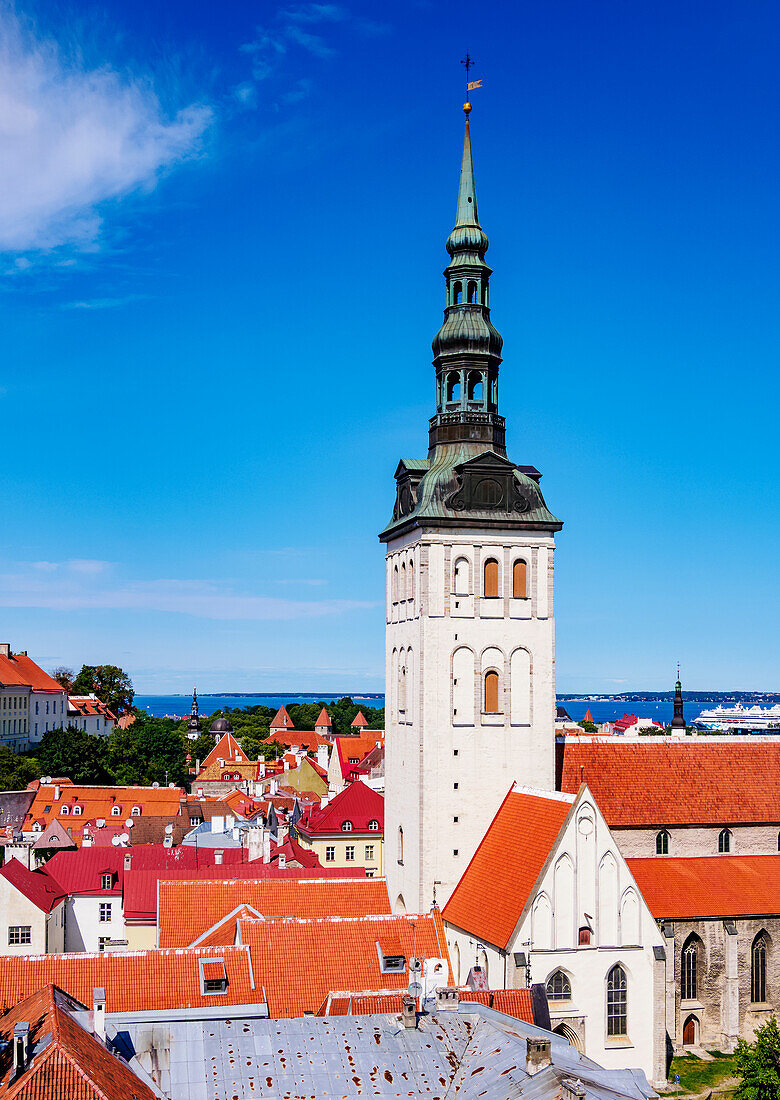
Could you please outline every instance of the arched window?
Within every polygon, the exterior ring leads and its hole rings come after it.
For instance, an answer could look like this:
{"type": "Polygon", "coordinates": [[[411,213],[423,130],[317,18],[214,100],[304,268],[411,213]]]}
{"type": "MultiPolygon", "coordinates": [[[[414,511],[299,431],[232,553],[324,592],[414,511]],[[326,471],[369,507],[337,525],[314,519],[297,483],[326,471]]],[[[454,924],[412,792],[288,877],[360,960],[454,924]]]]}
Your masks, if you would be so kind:
{"type": "Polygon", "coordinates": [[[499,713],[499,675],[495,670],[490,670],[485,673],[484,682],[484,713],[499,713]]]}
{"type": "Polygon", "coordinates": [[[527,597],[527,563],[523,560],[516,560],[513,566],[513,598],[518,599],[523,599],[527,597]]]}
{"type": "Polygon", "coordinates": [[[571,999],[571,985],[568,977],[562,970],[557,970],[548,980],[546,984],[546,991],[548,1000],[555,1001],[565,1001],[571,999]]]}
{"type": "Polygon", "coordinates": [[[456,560],[453,573],[453,590],[456,595],[467,595],[469,592],[469,574],[470,572],[468,559],[461,557],[456,560]]]}
{"type": "Polygon", "coordinates": [[[379,824],[377,820],[369,820],[368,827],[369,831],[379,831],[379,824]]]}
{"type": "Polygon", "coordinates": [[[484,579],[483,594],[484,598],[498,598],[499,594],[499,569],[498,560],[491,558],[484,563],[484,579]]]}
{"type": "Polygon", "coordinates": [[[131,812],[131,816],[140,816],[141,814],[141,807],[139,806],[133,806],[131,812]]]}
{"type": "Polygon", "coordinates": [[[469,280],[467,288],[468,299],[468,303],[473,304],[477,303],[477,292],[478,294],[477,282],[473,280],[469,280]]]}
{"type": "Polygon", "coordinates": [[[610,969],[607,978],[606,1005],[607,1013],[607,1036],[623,1036],[627,1034],[627,981],[625,972],[621,965],[617,964],[610,969]]]}
{"type": "Polygon", "coordinates": [[[404,839],[403,828],[399,825],[398,834],[398,862],[403,865],[404,859],[404,839]]]}
{"type": "Polygon", "coordinates": [[[460,376],[457,372],[450,372],[447,377],[447,403],[460,402],[461,390],[460,376]]]}
{"type": "Polygon", "coordinates": [[[402,602],[407,598],[406,578],[406,563],[402,561],[401,566],[399,592],[399,597],[402,602]]]}
{"type": "Polygon", "coordinates": [[[407,599],[413,601],[415,597],[415,572],[414,561],[410,560],[409,564],[408,579],[408,584],[407,599]]]}
{"type": "Polygon", "coordinates": [[[343,820],[341,828],[343,832],[349,832],[353,831],[353,823],[348,820],[343,820]]]}
{"type": "Polygon", "coordinates": [[[83,809],[81,805],[74,805],[72,812],[73,814],[78,816],[83,814],[83,809]]]}
{"type": "Polygon", "coordinates": [[[65,816],[69,814],[69,808],[67,805],[63,805],[60,812],[62,816],[65,816]]]}
{"type": "Polygon", "coordinates": [[[670,835],[668,831],[663,830],[656,835],[656,855],[669,855],[669,845],[670,835]]]}
{"type": "Polygon", "coordinates": [[[681,957],[681,998],[685,1000],[692,1000],[697,998],[698,941],[697,937],[691,935],[684,945],[681,957]]]}
{"type": "Polygon", "coordinates": [[[483,381],[482,374],[478,371],[471,371],[468,376],[468,400],[482,402],[483,398],[483,381]]]}
{"type": "Polygon", "coordinates": [[[766,980],[767,946],[766,939],[763,932],[757,936],[753,942],[751,956],[751,1002],[762,1003],[766,1001],[766,980]]]}
{"type": "Polygon", "coordinates": [[[111,816],[121,816],[121,807],[117,805],[113,805],[111,809],[111,816]]]}
{"type": "Polygon", "coordinates": [[[462,284],[460,281],[456,281],[453,285],[452,292],[452,298],[453,304],[461,304],[462,300],[462,284]]]}
{"type": "Polygon", "coordinates": [[[727,829],[722,829],[719,835],[718,844],[718,851],[722,854],[726,854],[730,852],[731,848],[731,832],[727,829]]]}
{"type": "Polygon", "coordinates": [[[398,603],[398,586],[399,582],[398,573],[398,567],[396,563],[393,567],[392,586],[392,603],[398,603]]]}

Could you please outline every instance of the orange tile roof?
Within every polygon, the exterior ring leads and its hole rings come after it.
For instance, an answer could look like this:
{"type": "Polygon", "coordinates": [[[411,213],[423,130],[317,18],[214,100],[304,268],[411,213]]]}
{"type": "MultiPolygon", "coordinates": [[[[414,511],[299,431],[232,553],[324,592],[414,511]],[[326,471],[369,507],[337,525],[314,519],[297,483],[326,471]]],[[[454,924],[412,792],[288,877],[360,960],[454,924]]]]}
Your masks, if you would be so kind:
{"type": "Polygon", "coordinates": [[[335,743],[342,772],[342,776],[346,778],[358,763],[362,762],[369,753],[379,744],[384,744],[384,731],[364,731],[358,736],[349,736],[336,738],[335,743]]]}
{"type": "Polygon", "coordinates": [[[401,1014],[404,991],[394,990],[382,990],[375,992],[362,992],[340,991],[330,993],[324,1003],[317,1012],[317,1016],[334,1016],[380,1014],[401,1014]]]}
{"type": "Polygon", "coordinates": [[[28,686],[37,691],[47,691],[64,693],[64,688],[25,654],[12,654],[8,656],[0,655],[0,684],[11,686],[28,686]]]}
{"type": "Polygon", "coordinates": [[[310,731],[291,729],[285,730],[276,730],[267,737],[267,742],[279,744],[289,747],[299,747],[314,751],[319,747],[329,745],[331,741],[312,730],[310,731]]]}
{"type": "Polygon", "coordinates": [[[208,766],[220,759],[226,763],[249,763],[249,759],[243,751],[232,733],[226,731],[201,763],[201,771],[205,770],[208,766]]]}
{"type": "Polygon", "coordinates": [[[48,1100],[54,1096],[71,1100],[105,1100],[112,1098],[135,1096],[138,1100],[154,1100],[154,1094],[125,1063],[113,1054],[71,1015],[91,1006],[91,999],[85,1004],[77,1002],[51,983],[43,988],[25,999],[0,1020],[0,1036],[6,1042],[13,1042],[14,1024],[25,1022],[30,1025],[30,1042],[33,1047],[50,1034],[51,1041],[35,1055],[22,1074],[11,1083],[12,1060],[9,1056],[4,1060],[0,1078],[0,1096],[13,1100],[48,1100]]]}
{"type": "Polygon", "coordinates": [[[624,741],[620,738],[567,740],[556,746],[559,758],[560,790],[576,793],[581,783],[586,782],[610,828],[694,824],[780,822],[780,809],[775,792],[780,783],[780,739],[721,737],[714,739],[684,737],[678,741],[668,737],[657,741],[624,741]],[[693,792],[693,797],[681,797],[681,792],[693,792]]]}
{"type": "Polygon", "coordinates": [[[319,715],[315,723],[315,727],[331,727],[332,723],[327,711],[326,707],[323,706],[319,715]]]}
{"type": "Polygon", "coordinates": [[[203,767],[194,781],[195,785],[205,782],[242,782],[254,780],[257,776],[258,764],[253,761],[225,761],[221,763],[217,760],[213,760],[207,767],[203,767]],[[225,775],[231,777],[226,780],[225,775]]]}
{"type": "Polygon", "coordinates": [[[160,881],[158,900],[159,946],[164,947],[180,947],[190,945],[201,935],[223,919],[225,915],[243,904],[249,905],[266,918],[285,916],[305,918],[320,916],[356,917],[369,914],[389,914],[391,910],[385,878],[377,878],[264,878],[248,879],[243,877],[232,880],[216,880],[210,879],[160,881]]]}
{"type": "Polygon", "coordinates": [[[532,1024],[535,1023],[531,989],[524,988],[511,990],[477,991],[466,989],[459,989],[459,1002],[477,1002],[495,1010],[532,1024]]]}
{"type": "Polygon", "coordinates": [[[359,728],[366,727],[368,723],[365,717],[360,709],[351,724],[351,727],[359,728]]]}
{"type": "Polygon", "coordinates": [[[184,792],[179,788],[161,787],[77,786],[69,782],[58,784],[41,784],[36,791],[35,797],[23,825],[24,832],[30,830],[35,819],[47,823],[56,818],[71,831],[74,840],[80,840],[85,825],[100,819],[105,820],[107,826],[123,824],[125,820],[132,817],[132,808],[139,805],[142,815],[173,816],[178,814],[184,792]],[[61,797],[55,799],[55,788],[59,784],[61,797]],[[119,809],[119,814],[111,814],[114,807],[119,809]],[[79,807],[81,812],[74,813],[74,807],[79,807]],[[62,813],[63,807],[67,807],[67,813],[62,813]]]}
{"type": "Polygon", "coordinates": [[[651,912],[656,919],[679,920],[712,917],[734,917],[771,915],[780,911],[780,854],[752,856],[658,857],[628,859],[627,863],[651,912]]]}
{"type": "Polygon", "coordinates": [[[508,793],[443,911],[443,917],[449,923],[502,949],[506,949],[541,871],[575,800],[564,796],[512,789],[508,793]]]}
{"type": "Polygon", "coordinates": [[[292,729],[293,724],[284,704],[278,710],[276,714],[270,723],[269,727],[272,731],[277,728],[292,729]]]}
{"type": "Polygon", "coordinates": [[[69,710],[75,710],[80,716],[98,716],[108,718],[116,722],[116,717],[110,710],[107,705],[99,700],[94,694],[86,696],[69,696],[68,701],[69,710]]]}
{"type": "Polygon", "coordinates": [[[156,1011],[197,1007],[215,1007],[214,996],[201,994],[198,959],[223,958],[228,978],[227,992],[221,996],[220,1004],[230,1005],[258,1003],[263,1000],[261,987],[254,988],[249,951],[244,946],[221,946],[178,950],[156,950],[32,956],[5,956],[0,967],[0,1004],[14,1005],[46,984],[53,983],[87,1005],[91,1005],[93,989],[100,986],[106,990],[106,1012],[156,1011]]]}
{"type": "Polygon", "coordinates": [[[376,944],[392,938],[400,942],[407,960],[415,954],[423,958],[445,958],[448,972],[444,985],[454,984],[440,911],[436,910],[432,914],[272,921],[244,920],[239,922],[241,942],[250,946],[257,983],[266,989],[271,1018],[301,1017],[307,1010],[317,1014],[331,990],[356,989],[368,994],[380,990],[408,990],[409,971],[387,974],[381,972],[376,944]]]}

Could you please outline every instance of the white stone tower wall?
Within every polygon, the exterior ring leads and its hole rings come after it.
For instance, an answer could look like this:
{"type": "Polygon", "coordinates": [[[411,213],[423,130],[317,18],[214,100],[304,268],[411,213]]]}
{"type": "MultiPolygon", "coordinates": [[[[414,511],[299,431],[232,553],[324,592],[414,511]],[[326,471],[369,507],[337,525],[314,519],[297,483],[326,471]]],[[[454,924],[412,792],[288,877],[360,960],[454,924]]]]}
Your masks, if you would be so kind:
{"type": "Polygon", "coordinates": [[[554,786],[554,676],[553,535],[543,532],[502,532],[494,530],[414,530],[387,544],[386,706],[386,869],[393,906],[424,912],[432,905],[435,882],[437,903],[445,904],[513,781],[551,791],[554,786]],[[487,667],[499,671],[499,714],[482,713],[483,674],[487,667]],[[499,562],[499,598],[486,600],[482,597],[483,561],[493,557],[499,562]],[[512,569],[516,557],[528,562],[528,596],[517,600],[512,597],[512,569]],[[468,582],[461,575],[456,593],[455,562],[465,559],[468,564],[468,582]],[[407,576],[407,591],[393,578],[407,576]],[[400,851],[399,828],[403,828],[403,862],[400,851]],[[406,668],[405,708],[402,668],[406,668]]]}

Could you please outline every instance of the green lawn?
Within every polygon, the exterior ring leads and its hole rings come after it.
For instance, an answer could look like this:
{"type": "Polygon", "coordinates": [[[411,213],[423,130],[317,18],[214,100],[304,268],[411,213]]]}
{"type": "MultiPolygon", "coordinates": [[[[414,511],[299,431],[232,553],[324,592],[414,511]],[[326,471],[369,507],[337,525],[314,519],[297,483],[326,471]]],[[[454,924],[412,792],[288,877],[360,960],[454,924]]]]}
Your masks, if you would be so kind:
{"type": "Polygon", "coordinates": [[[719,1052],[712,1052],[715,1060],[711,1062],[702,1060],[691,1054],[673,1058],[669,1073],[669,1085],[667,1095],[674,1093],[675,1075],[679,1075],[679,1093],[698,1093],[717,1086],[735,1076],[733,1055],[725,1055],[719,1052]]]}

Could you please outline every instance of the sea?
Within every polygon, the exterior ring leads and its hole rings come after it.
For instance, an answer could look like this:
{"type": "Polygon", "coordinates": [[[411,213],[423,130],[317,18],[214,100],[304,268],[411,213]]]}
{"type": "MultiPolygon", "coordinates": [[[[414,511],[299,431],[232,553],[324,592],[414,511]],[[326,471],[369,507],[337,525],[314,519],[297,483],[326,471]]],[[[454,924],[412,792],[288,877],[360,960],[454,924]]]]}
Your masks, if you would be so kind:
{"type": "MultiPolygon", "coordinates": [[[[293,703],[329,702],[349,695],[358,706],[383,707],[385,698],[384,694],[354,694],[347,691],[339,693],[328,692],[317,694],[240,694],[198,695],[200,712],[206,715],[223,708],[242,708],[260,705],[275,708],[293,703]]],[[[560,701],[574,721],[580,721],[588,709],[596,722],[613,721],[627,713],[669,724],[673,716],[672,701],[647,703],[638,700],[626,699],[616,701],[583,699],[560,701]]],[[[135,705],[154,716],[183,716],[190,711],[191,697],[183,695],[135,695],[135,705]]],[[[696,703],[686,703],[686,717],[691,721],[703,710],[717,704],[702,700],[696,703]]]]}

